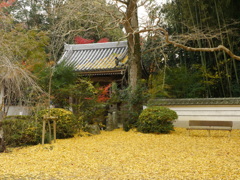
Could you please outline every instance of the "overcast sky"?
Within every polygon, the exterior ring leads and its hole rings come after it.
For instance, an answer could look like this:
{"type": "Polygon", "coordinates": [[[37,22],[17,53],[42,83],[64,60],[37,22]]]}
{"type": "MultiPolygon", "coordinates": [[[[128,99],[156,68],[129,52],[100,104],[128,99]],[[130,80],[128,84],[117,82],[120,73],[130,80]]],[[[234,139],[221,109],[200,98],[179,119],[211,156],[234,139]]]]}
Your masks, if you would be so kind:
{"type": "MultiPolygon", "coordinates": [[[[140,6],[142,7],[139,7],[138,12],[139,18],[139,22],[141,26],[142,21],[143,23],[147,21],[146,17],[147,19],[147,14],[145,9],[144,6],[140,6]]],[[[156,0],[156,2],[160,5],[161,5],[171,0],[156,0]]]]}
{"type": "MultiPolygon", "coordinates": [[[[140,6],[138,10],[138,12],[139,22],[140,26],[144,24],[144,23],[148,21],[148,16],[147,14],[144,6],[140,6]]],[[[169,2],[172,0],[155,0],[155,2],[156,2],[160,5],[161,5],[167,2],[169,2]]],[[[107,2],[111,2],[111,0],[107,0],[107,2]]]]}

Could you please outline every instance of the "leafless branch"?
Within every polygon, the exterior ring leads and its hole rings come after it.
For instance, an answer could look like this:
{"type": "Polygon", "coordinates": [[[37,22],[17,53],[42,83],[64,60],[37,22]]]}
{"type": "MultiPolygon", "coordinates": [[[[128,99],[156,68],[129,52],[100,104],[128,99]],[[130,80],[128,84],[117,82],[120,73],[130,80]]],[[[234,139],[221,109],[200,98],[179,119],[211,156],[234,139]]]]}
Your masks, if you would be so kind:
{"type": "Polygon", "coordinates": [[[149,31],[154,32],[158,31],[162,32],[162,33],[165,38],[165,42],[169,44],[171,44],[175,47],[178,47],[184,49],[188,51],[196,51],[200,52],[200,51],[204,52],[208,52],[223,51],[229,55],[231,57],[236,60],[239,60],[240,62],[240,56],[235,55],[231,50],[224,46],[222,45],[217,46],[219,47],[205,48],[196,48],[187,46],[176,42],[169,39],[169,35],[166,29],[160,27],[158,28],[146,28],[134,33],[138,33],[151,32],[149,31]]]}
{"type": "MultiPolygon", "coordinates": [[[[3,55],[0,59],[0,88],[4,87],[5,88],[5,92],[4,94],[5,96],[8,100],[8,102],[13,101],[23,101],[26,103],[31,102],[33,96],[39,96],[45,94],[45,92],[39,87],[31,73],[26,70],[22,68],[18,65],[12,62],[7,56],[3,55]]],[[[35,98],[34,101],[36,100],[35,98]]]]}
{"type": "Polygon", "coordinates": [[[123,0],[116,0],[116,2],[119,2],[123,4],[128,5],[128,2],[123,0]]]}

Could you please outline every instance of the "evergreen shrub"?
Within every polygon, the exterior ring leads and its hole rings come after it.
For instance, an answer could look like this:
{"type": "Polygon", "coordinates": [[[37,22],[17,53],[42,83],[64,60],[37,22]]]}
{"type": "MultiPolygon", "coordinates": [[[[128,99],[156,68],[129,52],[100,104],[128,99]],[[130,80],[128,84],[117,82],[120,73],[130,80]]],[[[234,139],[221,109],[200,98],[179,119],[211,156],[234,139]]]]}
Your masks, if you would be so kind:
{"type": "Polygon", "coordinates": [[[4,139],[7,146],[11,146],[13,147],[27,145],[34,145],[40,143],[41,139],[41,125],[33,118],[29,116],[7,116],[2,122],[2,124],[4,132],[4,139]]]}
{"type": "Polygon", "coordinates": [[[143,104],[146,103],[149,97],[149,93],[147,92],[147,88],[146,81],[143,79],[138,81],[136,86],[134,89],[130,86],[125,89],[121,90],[120,97],[124,106],[121,113],[123,114],[122,118],[123,124],[123,128],[125,131],[129,131],[130,129],[135,128],[137,127],[137,123],[138,119],[139,116],[142,111],[143,104]]]}
{"type": "MultiPolygon", "coordinates": [[[[71,111],[59,108],[52,108],[54,109],[50,109],[50,114],[48,113],[49,109],[43,110],[37,113],[37,119],[32,116],[9,116],[5,118],[2,122],[2,124],[4,132],[4,139],[6,143],[7,146],[15,147],[18,146],[31,145],[35,145],[41,143],[42,133],[42,121],[44,116],[48,116],[48,115],[57,117],[57,138],[61,139],[62,138],[68,138],[73,137],[75,133],[79,130],[79,124],[76,120],[71,111]]],[[[46,125],[46,129],[45,142],[49,142],[48,129],[48,125],[46,125]]]]}
{"type": "Polygon", "coordinates": [[[78,128],[78,123],[72,112],[61,108],[54,108],[50,109],[50,114],[48,109],[43,110],[38,113],[38,117],[42,120],[44,117],[45,116],[52,116],[57,117],[57,130],[56,134],[57,138],[61,139],[64,138],[69,138],[74,136],[74,135],[77,131],[79,127],[78,128]]]}
{"type": "Polygon", "coordinates": [[[137,129],[139,132],[148,133],[170,133],[170,131],[174,130],[174,128],[173,124],[174,120],[178,118],[177,113],[174,111],[166,107],[156,106],[152,106],[154,107],[149,107],[143,110],[139,117],[137,125],[137,129]]]}

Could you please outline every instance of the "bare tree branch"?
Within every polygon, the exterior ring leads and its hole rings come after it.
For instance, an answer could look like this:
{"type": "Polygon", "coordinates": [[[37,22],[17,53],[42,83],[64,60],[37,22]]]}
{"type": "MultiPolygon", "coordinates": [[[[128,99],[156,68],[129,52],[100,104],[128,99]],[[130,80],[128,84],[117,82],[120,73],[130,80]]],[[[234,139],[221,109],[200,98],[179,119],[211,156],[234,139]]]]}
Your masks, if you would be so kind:
{"type": "Polygon", "coordinates": [[[169,44],[171,44],[175,47],[178,47],[184,49],[188,51],[208,52],[223,51],[229,55],[231,57],[236,60],[239,60],[240,62],[240,56],[235,55],[231,50],[226,47],[222,45],[217,46],[219,47],[207,48],[197,48],[191,47],[178,43],[174,41],[169,40],[169,35],[166,29],[160,27],[158,28],[146,28],[139,31],[133,33],[137,33],[152,32],[161,31],[165,38],[165,42],[169,44]]]}
{"type": "MultiPolygon", "coordinates": [[[[7,56],[3,55],[0,59],[0,87],[5,89],[4,90],[4,99],[2,99],[0,104],[2,104],[6,111],[5,114],[7,113],[7,110],[9,106],[10,106],[12,102],[16,102],[20,105],[23,103],[28,106],[31,103],[36,103],[37,99],[35,98],[41,97],[41,98],[37,100],[43,100],[42,97],[44,97],[45,92],[39,87],[31,73],[11,61],[7,56]]],[[[0,111],[2,110],[1,108],[0,111]]]]}
{"type": "Polygon", "coordinates": [[[119,2],[123,4],[128,5],[128,2],[126,1],[120,0],[116,0],[116,2],[119,2]]]}

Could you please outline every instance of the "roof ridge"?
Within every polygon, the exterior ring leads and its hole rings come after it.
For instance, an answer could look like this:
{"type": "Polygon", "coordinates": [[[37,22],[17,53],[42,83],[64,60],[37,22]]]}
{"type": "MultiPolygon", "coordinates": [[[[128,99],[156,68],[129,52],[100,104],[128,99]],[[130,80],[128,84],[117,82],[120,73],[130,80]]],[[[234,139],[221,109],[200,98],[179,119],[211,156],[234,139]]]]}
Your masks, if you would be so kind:
{"type": "Polygon", "coordinates": [[[112,48],[116,47],[117,48],[122,47],[126,47],[127,45],[127,41],[118,41],[114,42],[110,42],[100,43],[82,44],[65,44],[64,49],[67,50],[75,50],[92,49],[97,49],[108,48],[112,48]]]}

